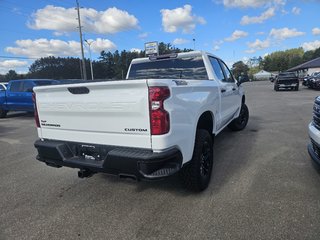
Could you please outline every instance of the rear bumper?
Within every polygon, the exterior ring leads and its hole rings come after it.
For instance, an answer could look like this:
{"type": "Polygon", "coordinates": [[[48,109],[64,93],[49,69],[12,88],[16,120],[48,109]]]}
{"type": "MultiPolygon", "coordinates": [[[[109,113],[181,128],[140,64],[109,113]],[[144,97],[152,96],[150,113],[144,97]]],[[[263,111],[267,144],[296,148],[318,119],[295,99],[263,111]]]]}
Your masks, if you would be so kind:
{"type": "Polygon", "coordinates": [[[134,148],[130,148],[102,145],[95,145],[82,143],[48,140],[37,140],[34,144],[38,151],[37,160],[43,162],[52,167],[60,167],[64,166],[89,171],[93,173],[101,172],[115,175],[126,176],[131,176],[137,179],[157,179],[167,177],[179,171],[182,165],[182,153],[176,148],[164,151],[165,152],[156,153],[151,150],[134,148]]]}

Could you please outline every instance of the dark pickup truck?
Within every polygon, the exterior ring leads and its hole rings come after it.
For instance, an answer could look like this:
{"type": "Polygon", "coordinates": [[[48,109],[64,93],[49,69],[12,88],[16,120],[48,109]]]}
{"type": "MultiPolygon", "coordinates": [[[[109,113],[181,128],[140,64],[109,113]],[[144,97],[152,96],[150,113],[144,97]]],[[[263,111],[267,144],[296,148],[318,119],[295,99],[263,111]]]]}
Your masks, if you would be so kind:
{"type": "Polygon", "coordinates": [[[293,72],[281,72],[283,73],[279,73],[274,82],[274,90],[277,91],[281,89],[288,89],[298,91],[299,89],[299,79],[297,75],[293,72]]]}

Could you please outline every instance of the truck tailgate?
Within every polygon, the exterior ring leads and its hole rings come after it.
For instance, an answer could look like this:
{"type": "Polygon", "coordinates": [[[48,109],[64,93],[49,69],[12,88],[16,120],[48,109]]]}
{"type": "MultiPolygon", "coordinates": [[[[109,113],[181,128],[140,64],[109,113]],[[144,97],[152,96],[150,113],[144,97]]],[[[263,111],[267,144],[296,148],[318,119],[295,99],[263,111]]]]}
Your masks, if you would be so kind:
{"type": "Polygon", "coordinates": [[[146,80],[135,80],[133,81],[117,81],[75,84],[71,85],[58,85],[54,86],[38,87],[34,89],[36,96],[37,105],[41,129],[38,131],[41,138],[107,145],[138,147],[141,148],[151,148],[150,124],[149,115],[148,88],[146,80]]]}

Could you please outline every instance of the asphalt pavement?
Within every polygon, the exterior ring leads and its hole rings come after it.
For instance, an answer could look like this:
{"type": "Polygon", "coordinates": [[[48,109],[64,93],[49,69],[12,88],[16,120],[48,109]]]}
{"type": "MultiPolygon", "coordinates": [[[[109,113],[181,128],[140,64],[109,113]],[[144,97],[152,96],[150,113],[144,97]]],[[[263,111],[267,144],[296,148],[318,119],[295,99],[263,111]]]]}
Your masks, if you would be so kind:
{"type": "Polygon", "coordinates": [[[275,92],[270,81],[245,83],[247,103],[250,113],[250,119],[247,128],[241,132],[233,132],[225,130],[215,138],[213,176],[207,190],[199,194],[186,191],[177,176],[162,181],[152,182],[136,182],[102,174],[97,174],[87,179],[78,179],[76,169],[65,168],[55,169],[35,160],[36,152],[33,144],[37,137],[33,116],[20,113],[9,114],[7,118],[0,120],[0,239],[42,239],[209,239],[320,239],[320,174],[313,166],[307,151],[308,136],[307,125],[311,121],[313,101],[320,92],[301,87],[299,92],[285,91],[275,92]]]}

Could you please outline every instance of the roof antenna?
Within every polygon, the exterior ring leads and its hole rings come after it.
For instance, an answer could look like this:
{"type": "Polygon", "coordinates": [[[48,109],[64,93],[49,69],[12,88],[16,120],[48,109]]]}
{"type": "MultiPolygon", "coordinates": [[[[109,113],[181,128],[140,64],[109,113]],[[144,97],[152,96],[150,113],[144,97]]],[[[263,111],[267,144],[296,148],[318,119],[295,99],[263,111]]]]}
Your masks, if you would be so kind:
{"type": "Polygon", "coordinates": [[[195,49],[195,43],[196,39],[194,38],[193,37],[193,41],[194,51],[195,49]]]}

